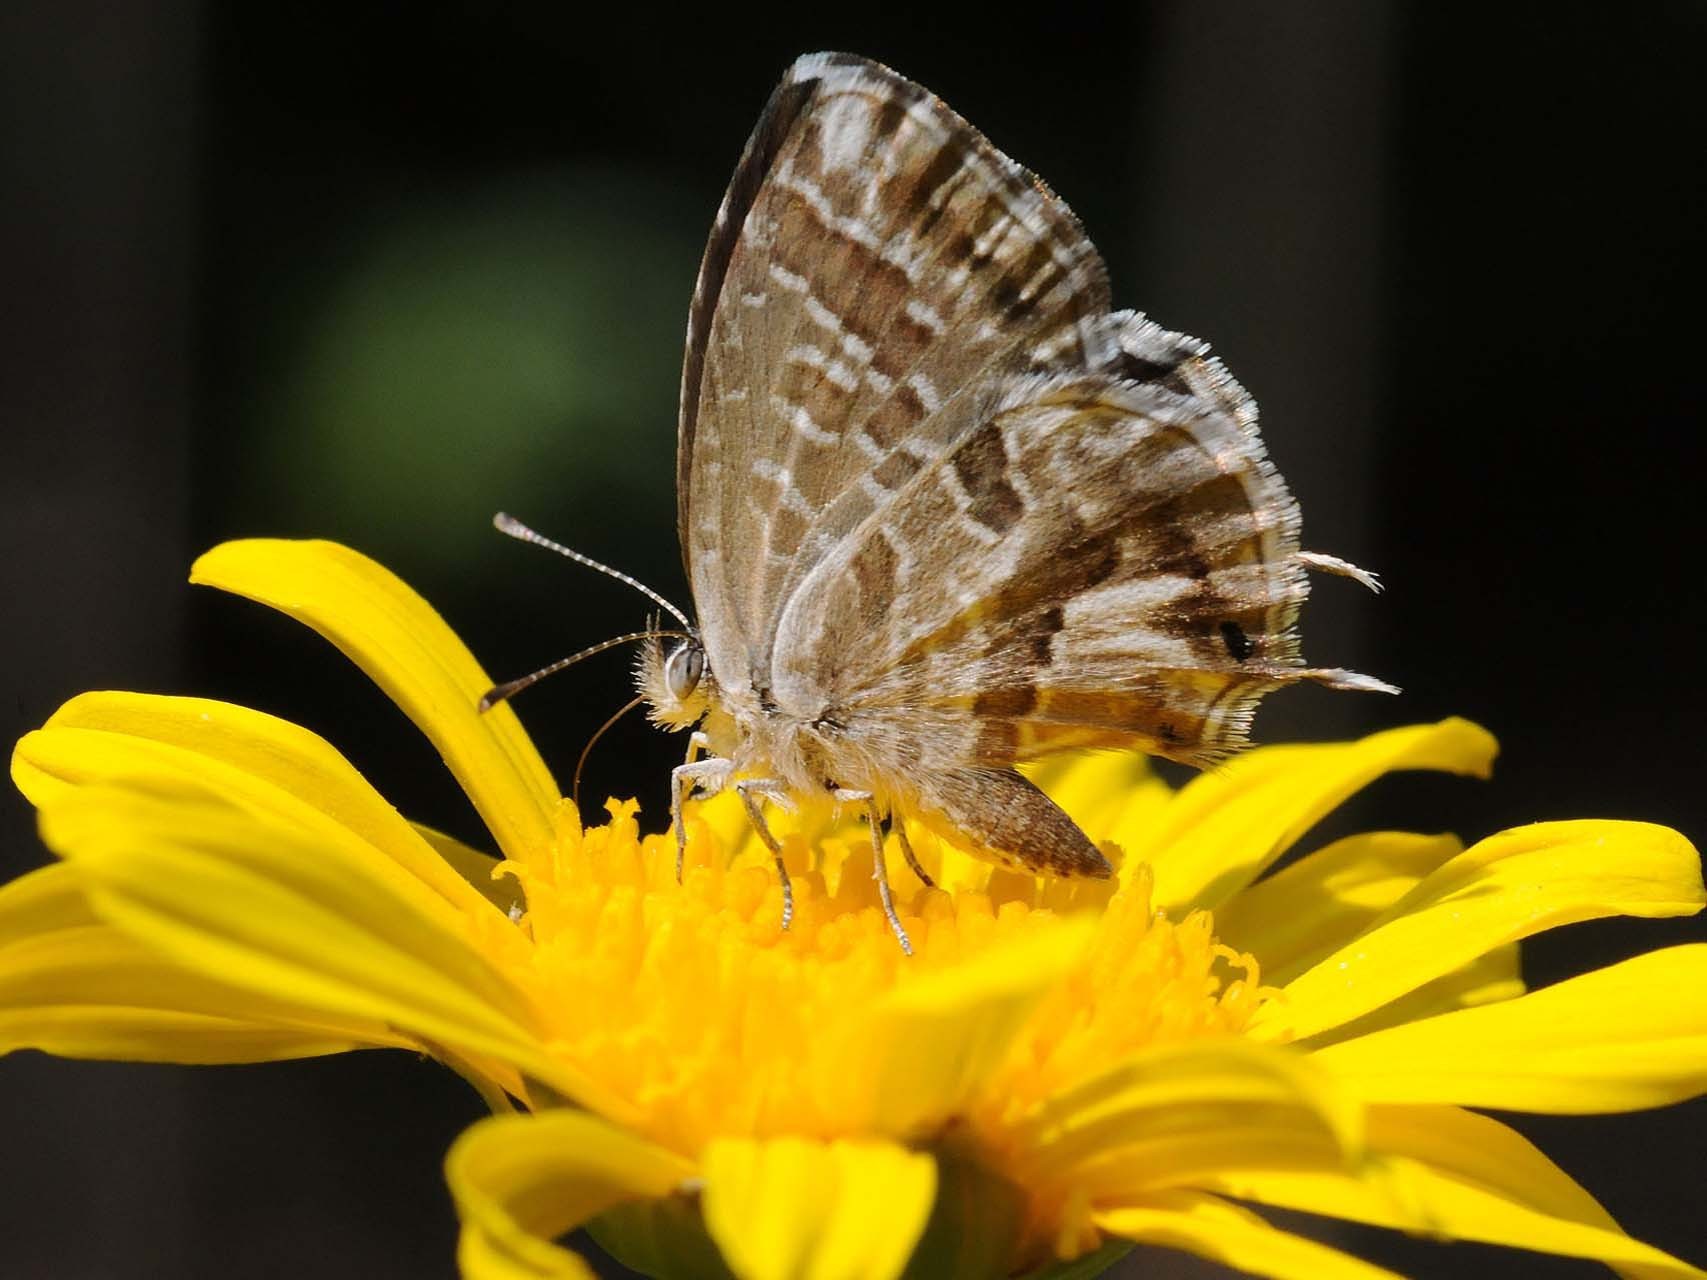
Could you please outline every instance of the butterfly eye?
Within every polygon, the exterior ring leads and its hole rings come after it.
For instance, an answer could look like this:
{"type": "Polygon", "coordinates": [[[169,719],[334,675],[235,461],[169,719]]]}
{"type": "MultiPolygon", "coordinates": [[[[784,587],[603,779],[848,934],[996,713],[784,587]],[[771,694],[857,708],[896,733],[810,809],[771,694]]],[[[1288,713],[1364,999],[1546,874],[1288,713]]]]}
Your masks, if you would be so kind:
{"type": "Polygon", "coordinates": [[[695,691],[704,673],[705,661],[703,649],[695,642],[689,641],[676,647],[669,656],[665,665],[665,680],[671,695],[679,701],[684,701],[695,691]]]}

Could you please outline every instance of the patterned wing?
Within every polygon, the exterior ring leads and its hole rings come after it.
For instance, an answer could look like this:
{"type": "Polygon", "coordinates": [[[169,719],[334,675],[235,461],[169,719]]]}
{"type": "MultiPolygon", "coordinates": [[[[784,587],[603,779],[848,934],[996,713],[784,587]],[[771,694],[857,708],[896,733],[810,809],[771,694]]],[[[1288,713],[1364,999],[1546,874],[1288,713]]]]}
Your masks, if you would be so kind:
{"type": "Polygon", "coordinates": [[[999,769],[1069,746],[1128,747],[1202,766],[1243,744],[1256,700],[1279,685],[1305,678],[1366,690],[1386,687],[1347,672],[1303,668],[1292,626],[1307,590],[1296,506],[1264,454],[1251,401],[1199,342],[1129,314],[1113,317],[1121,355],[1102,372],[1016,376],[988,396],[975,425],[817,567],[787,606],[778,647],[778,688],[789,703],[826,705],[827,715],[891,774],[919,776],[929,806],[930,778],[968,769],[999,769]],[[829,661],[832,654],[870,655],[866,661],[829,661]]]}
{"type": "Polygon", "coordinates": [[[848,55],[820,54],[798,60],[773,96],[750,142],[717,218],[692,305],[682,393],[678,463],[679,532],[710,664],[725,690],[768,693],[776,618],[795,587],[876,508],[891,500],[927,456],[947,448],[975,417],[974,403],[995,377],[1042,365],[1096,366],[1111,358],[1105,273],[1097,254],[1066,207],[930,93],[882,67],[848,55]]]}

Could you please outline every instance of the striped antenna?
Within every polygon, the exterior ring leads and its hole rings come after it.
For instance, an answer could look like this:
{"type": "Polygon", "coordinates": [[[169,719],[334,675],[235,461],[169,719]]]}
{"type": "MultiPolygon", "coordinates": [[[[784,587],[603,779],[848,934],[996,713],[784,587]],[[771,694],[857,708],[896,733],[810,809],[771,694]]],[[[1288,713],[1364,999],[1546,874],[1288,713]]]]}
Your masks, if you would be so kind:
{"type": "Polygon", "coordinates": [[[632,576],[547,538],[505,513],[499,512],[493,518],[494,528],[510,537],[546,548],[574,561],[626,584],[643,594],[663,608],[691,632],[694,626],[685,614],[661,595],[632,576]]]}
{"type": "Polygon", "coordinates": [[[671,630],[652,629],[630,633],[603,641],[514,680],[495,685],[482,697],[478,705],[479,712],[484,713],[542,679],[575,664],[584,659],[621,645],[654,637],[692,638],[689,632],[671,630]]]}

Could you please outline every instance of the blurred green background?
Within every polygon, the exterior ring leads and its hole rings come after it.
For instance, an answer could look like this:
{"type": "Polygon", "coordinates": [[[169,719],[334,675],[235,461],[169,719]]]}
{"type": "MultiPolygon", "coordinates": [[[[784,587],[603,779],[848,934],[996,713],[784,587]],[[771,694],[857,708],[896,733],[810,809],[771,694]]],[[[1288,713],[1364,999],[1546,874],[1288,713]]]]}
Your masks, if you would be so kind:
{"type": "MultiPolygon", "coordinates": [[[[1328,580],[1305,615],[1308,656],[1405,685],[1400,701],[1289,692],[1263,708],[1262,739],[1338,736],[1458,712],[1488,723],[1507,748],[1494,784],[1394,779],[1339,821],[1480,833],[1539,817],[1638,816],[1706,835],[1696,644],[1707,618],[1696,555],[1707,385],[1699,350],[1707,270],[1707,113],[1697,86],[1707,11],[1692,0],[1621,7],[1406,5],[1338,0],[1303,6],[1059,5],[1013,20],[988,7],[750,5],[681,12],[536,4],[93,5],[23,2],[0,14],[7,133],[0,174],[8,332],[0,374],[3,701],[15,737],[84,688],[137,688],[225,697],[299,720],[334,741],[409,815],[477,840],[479,827],[420,738],[336,652],[288,620],[183,583],[194,554],[229,536],[335,537],[381,559],[435,602],[498,679],[642,623],[646,602],[625,589],[491,531],[503,509],[687,602],[674,536],[673,449],[682,330],[703,239],[741,146],[774,81],[798,53],[840,47],[883,59],[935,90],[1072,203],[1109,262],[1117,300],[1210,340],[1263,405],[1265,437],[1305,509],[1306,544],[1380,569],[1392,589],[1378,600],[1328,580]]],[[[0,1182],[0,1274],[49,1277],[451,1275],[454,1222],[436,1163],[478,1104],[450,1074],[403,1054],[200,1072],[12,1058],[0,1062],[8,1151],[0,1182]]],[[[1707,1262],[1699,1183],[1707,1108],[1523,1126],[1639,1235],[1707,1262]]],[[[528,692],[518,709],[563,780],[591,729],[629,696],[625,658],[612,653],[528,692]]],[[[682,747],[631,717],[588,764],[588,794],[637,795],[660,826],[665,772],[682,747]]],[[[1527,961],[1533,982],[1705,932],[1693,922],[1582,926],[1541,939],[1527,961]]],[[[1589,1267],[1360,1236],[1352,1244],[1414,1274],[1581,1276],[1589,1267]]],[[[0,799],[6,876],[43,860],[27,805],[0,799]]]]}

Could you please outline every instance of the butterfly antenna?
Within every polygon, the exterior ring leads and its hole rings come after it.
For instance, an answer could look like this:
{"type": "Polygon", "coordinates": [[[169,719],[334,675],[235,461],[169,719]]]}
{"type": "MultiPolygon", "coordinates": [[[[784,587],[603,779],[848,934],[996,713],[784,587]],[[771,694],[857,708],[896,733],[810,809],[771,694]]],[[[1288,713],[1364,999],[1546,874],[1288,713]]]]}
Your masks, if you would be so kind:
{"type": "Polygon", "coordinates": [[[646,700],[643,694],[632,699],[603,723],[591,737],[580,754],[573,774],[571,797],[578,811],[580,807],[579,794],[583,769],[593,747],[607,731],[613,727],[620,719],[646,700]]]}
{"type": "Polygon", "coordinates": [[[653,627],[643,631],[630,633],[606,640],[550,664],[518,679],[495,685],[479,700],[478,709],[482,714],[542,679],[575,664],[584,659],[621,645],[655,637],[691,638],[688,632],[653,627]]]}
{"type": "Polygon", "coordinates": [[[508,536],[546,548],[587,567],[627,584],[661,606],[687,629],[692,631],[692,624],[685,614],[661,595],[632,576],[547,538],[505,513],[499,512],[493,518],[494,528],[508,536]]]}

